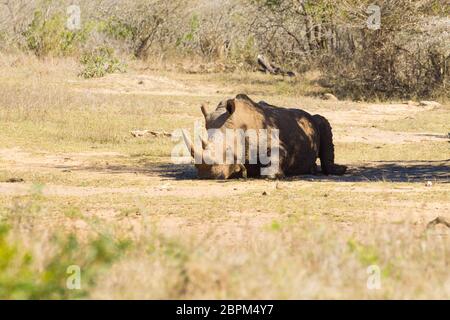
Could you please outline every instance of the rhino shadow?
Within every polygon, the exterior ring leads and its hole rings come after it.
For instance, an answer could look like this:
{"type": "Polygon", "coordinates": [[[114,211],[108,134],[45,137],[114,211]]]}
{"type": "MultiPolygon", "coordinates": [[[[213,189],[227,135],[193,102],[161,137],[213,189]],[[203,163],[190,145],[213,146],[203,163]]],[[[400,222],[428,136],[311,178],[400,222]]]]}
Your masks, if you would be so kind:
{"type": "Polygon", "coordinates": [[[353,165],[349,166],[347,173],[343,176],[334,176],[314,175],[290,177],[288,180],[332,181],[353,182],[381,181],[396,182],[413,182],[434,181],[444,183],[450,183],[450,159],[445,161],[410,161],[402,162],[376,161],[369,164],[363,164],[359,166],[353,165]]]}
{"type": "MultiPolygon", "coordinates": [[[[314,175],[302,175],[286,177],[282,180],[289,181],[296,181],[300,180],[313,181],[359,182],[378,181],[401,182],[412,182],[435,181],[443,183],[450,183],[450,159],[443,161],[409,161],[400,163],[384,161],[378,161],[367,164],[349,166],[348,172],[342,176],[327,176],[322,174],[314,175]]],[[[190,180],[197,179],[195,168],[191,165],[184,165],[162,164],[153,168],[152,171],[165,178],[180,180],[190,180]]]]}
{"type": "MultiPolygon", "coordinates": [[[[282,179],[286,181],[296,181],[300,180],[309,181],[361,182],[376,181],[405,182],[413,182],[434,181],[444,183],[450,183],[450,159],[438,161],[404,161],[400,162],[380,161],[376,161],[365,164],[357,165],[350,165],[346,174],[342,176],[327,176],[319,173],[318,175],[304,175],[290,176],[282,179]]],[[[198,180],[196,168],[191,164],[174,164],[160,162],[162,163],[143,163],[137,166],[129,165],[111,165],[106,167],[88,166],[55,166],[59,169],[65,170],[82,171],[102,172],[112,174],[134,173],[134,174],[160,177],[166,180],[198,180]]],[[[226,180],[217,180],[221,182],[226,182],[226,180]]]]}

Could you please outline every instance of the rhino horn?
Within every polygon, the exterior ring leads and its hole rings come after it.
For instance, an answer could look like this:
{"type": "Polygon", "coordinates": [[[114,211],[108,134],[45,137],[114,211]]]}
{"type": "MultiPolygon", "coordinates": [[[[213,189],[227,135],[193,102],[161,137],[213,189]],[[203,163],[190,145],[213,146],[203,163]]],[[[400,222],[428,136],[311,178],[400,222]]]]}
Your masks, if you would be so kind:
{"type": "Polygon", "coordinates": [[[191,140],[189,136],[186,134],[184,130],[182,130],[182,134],[184,141],[190,152],[192,157],[198,158],[199,155],[196,157],[197,151],[195,149],[194,145],[191,140]]]}
{"type": "MultiPolygon", "coordinates": [[[[195,149],[195,147],[190,138],[185,132],[186,131],[182,130],[182,135],[185,143],[191,153],[191,156],[195,159],[202,159],[206,161],[209,160],[208,163],[213,163],[212,158],[208,155],[203,152],[199,153],[199,151],[195,149]]],[[[202,144],[204,144],[205,143],[203,139],[202,140],[202,144]]]]}

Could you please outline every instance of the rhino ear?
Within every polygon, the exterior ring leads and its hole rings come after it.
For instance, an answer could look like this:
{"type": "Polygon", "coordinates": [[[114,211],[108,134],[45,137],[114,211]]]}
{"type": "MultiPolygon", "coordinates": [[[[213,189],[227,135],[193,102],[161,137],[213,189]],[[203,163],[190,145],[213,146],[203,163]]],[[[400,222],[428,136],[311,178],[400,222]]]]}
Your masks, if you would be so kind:
{"type": "Polygon", "coordinates": [[[234,99],[229,99],[231,100],[228,100],[226,105],[226,109],[229,115],[232,115],[235,111],[236,107],[234,99]]]}

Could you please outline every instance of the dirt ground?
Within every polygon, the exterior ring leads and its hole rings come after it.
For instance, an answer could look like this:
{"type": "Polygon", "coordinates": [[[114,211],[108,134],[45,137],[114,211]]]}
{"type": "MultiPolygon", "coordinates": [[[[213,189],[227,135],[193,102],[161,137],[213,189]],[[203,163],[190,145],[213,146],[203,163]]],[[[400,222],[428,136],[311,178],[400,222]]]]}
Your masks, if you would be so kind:
{"type": "Polygon", "coordinates": [[[110,75],[100,79],[82,80],[76,76],[76,68],[66,61],[34,62],[30,68],[12,63],[11,57],[3,57],[2,63],[6,73],[0,79],[0,126],[3,132],[0,142],[0,219],[13,228],[11,237],[36,256],[35,269],[43,271],[54,250],[50,240],[52,233],[75,234],[81,242],[107,232],[114,240],[125,238],[134,244],[124,256],[96,274],[96,283],[87,287],[87,297],[100,298],[427,298],[450,299],[449,244],[450,229],[440,224],[426,228],[429,222],[439,216],[450,221],[450,107],[445,103],[433,107],[401,102],[375,103],[344,101],[327,101],[308,95],[309,87],[316,89],[314,80],[293,80],[257,74],[227,74],[192,75],[142,70],[138,68],[127,73],[110,75]],[[211,109],[223,99],[242,92],[277,105],[299,108],[326,116],[333,126],[337,162],[350,166],[347,174],[341,177],[319,175],[292,177],[281,180],[253,180],[209,181],[196,179],[193,165],[172,165],[169,154],[175,142],[165,137],[132,137],[130,132],[136,128],[170,132],[179,128],[191,129],[195,120],[201,120],[200,103],[207,101],[211,109]],[[380,268],[381,288],[369,289],[367,268],[374,265],[380,268]]]}

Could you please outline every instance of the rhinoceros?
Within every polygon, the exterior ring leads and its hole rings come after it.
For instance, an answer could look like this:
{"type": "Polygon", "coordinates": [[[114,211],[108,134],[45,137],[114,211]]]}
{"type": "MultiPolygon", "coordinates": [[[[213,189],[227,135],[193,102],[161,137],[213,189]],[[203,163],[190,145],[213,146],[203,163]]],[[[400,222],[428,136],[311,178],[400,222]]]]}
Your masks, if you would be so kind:
{"type": "MultiPolygon", "coordinates": [[[[253,130],[258,133],[262,129],[278,133],[277,171],[270,176],[278,177],[318,173],[316,162],[317,158],[320,159],[322,173],[326,175],[343,175],[348,167],[334,163],[334,148],[332,136],[332,129],[327,119],[319,115],[312,115],[303,110],[291,108],[282,108],[271,105],[263,101],[257,103],[244,94],[239,94],[233,99],[227,99],[219,103],[215,111],[208,113],[205,107],[200,107],[205,118],[206,130],[226,133],[233,129],[242,132],[253,130]]],[[[256,161],[249,161],[249,141],[247,135],[245,139],[244,160],[231,163],[217,160],[217,154],[215,154],[216,159],[212,159],[211,153],[207,152],[216,141],[210,137],[202,140],[201,147],[193,143],[187,134],[183,130],[183,138],[194,159],[202,159],[195,164],[199,178],[206,179],[224,179],[248,177],[265,177],[261,173],[264,168],[271,164],[261,162],[259,155],[256,161]]],[[[273,140],[269,138],[267,145],[263,146],[269,155],[272,151],[271,144],[273,140]]],[[[234,159],[238,159],[237,148],[232,148],[234,159]]],[[[224,154],[221,159],[225,158],[224,154]]]]}

